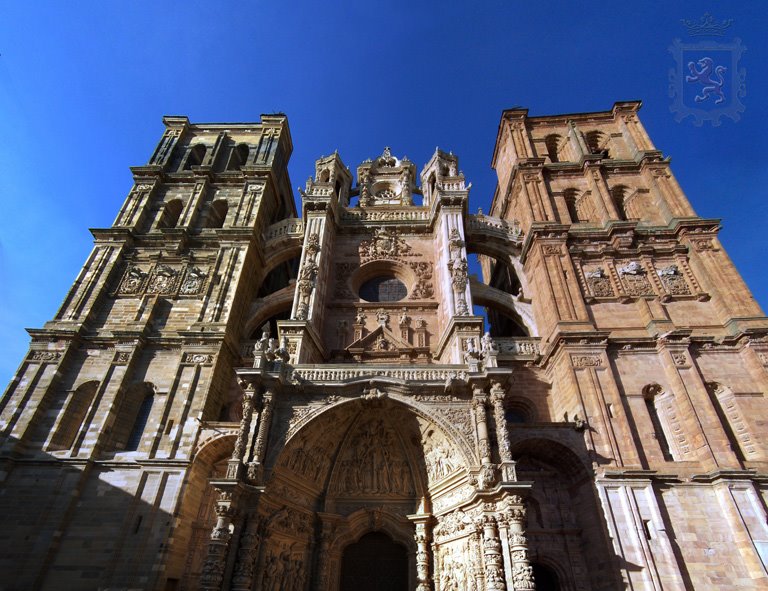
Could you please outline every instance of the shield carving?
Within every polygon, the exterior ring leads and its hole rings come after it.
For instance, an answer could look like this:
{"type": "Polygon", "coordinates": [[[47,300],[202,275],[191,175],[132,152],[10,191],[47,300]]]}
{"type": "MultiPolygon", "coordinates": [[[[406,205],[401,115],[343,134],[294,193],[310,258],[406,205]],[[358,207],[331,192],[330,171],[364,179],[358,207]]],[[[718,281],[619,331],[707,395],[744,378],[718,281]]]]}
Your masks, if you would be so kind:
{"type": "Polygon", "coordinates": [[[738,67],[742,53],[747,49],[737,38],[728,43],[705,41],[694,43],[682,43],[680,39],[675,39],[669,50],[676,62],[675,68],[669,70],[669,95],[673,100],[670,109],[678,122],[691,115],[694,119],[693,124],[700,127],[704,121],[710,121],[714,127],[720,125],[720,118],[725,116],[737,122],[745,108],[740,99],[746,95],[746,69],[738,67]]]}

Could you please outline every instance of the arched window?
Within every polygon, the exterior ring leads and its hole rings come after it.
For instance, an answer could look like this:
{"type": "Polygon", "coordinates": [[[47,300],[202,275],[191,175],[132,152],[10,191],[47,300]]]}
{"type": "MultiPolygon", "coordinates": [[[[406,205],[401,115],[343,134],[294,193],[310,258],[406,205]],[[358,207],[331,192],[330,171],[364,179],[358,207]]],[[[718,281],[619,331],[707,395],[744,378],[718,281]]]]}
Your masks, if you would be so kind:
{"type": "Polygon", "coordinates": [[[144,431],[150,415],[154,400],[154,396],[152,392],[147,391],[142,400],[128,438],[124,448],[125,451],[136,451],[139,447],[144,431]]]}
{"type": "Polygon", "coordinates": [[[174,199],[166,203],[159,220],[157,226],[160,229],[175,228],[178,222],[183,209],[183,202],[179,199],[174,199]]]}
{"type": "Polygon", "coordinates": [[[119,451],[136,451],[139,446],[152,409],[154,399],[155,387],[149,381],[135,384],[120,394],[114,420],[111,444],[111,449],[119,451]]]}
{"type": "Polygon", "coordinates": [[[71,448],[77,435],[81,428],[87,412],[91,405],[98,390],[99,382],[95,381],[90,381],[80,385],[74,392],[69,399],[58,424],[48,446],[49,451],[63,450],[71,448]]]}
{"type": "Polygon", "coordinates": [[[202,144],[197,144],[190,147],[184,166],[184,170],[191,170],[192,166],[198,166],[203,163],[206,153],[206,146],[202,144]]]}
{"type": "Polygon", "coordinates": [[[628,193],[628,188],[624,185],[618,185],[610,189],[611,193],[612,199],[619,215],[619,219],[623,220],[627,219],[626,209],[624,203],[628,193]]]}
{"type": "Polygon", "coordinates": [[[262,298],[267,296],[288,286],[292,280],[297,278],[300,260],[299,256],[279,264],[269,272],[262,282],[257,293],[257,298],[262,298]]]}
{"type": "Polygon", "coordinates": [[[405,298],[408,293],[407,287],[400,280],[393,276],[389,275],[384,275],[370,279],[361,285],[359,292],[360,297],[366,301],[371,302],[390,302],[399,301],[405,298]]]}
{"type": "Polygon", "coordinates": [[[229,160],[226,169],[230,171],[234,170],[238,170],[247,163],[249,152],[249,148],[247,144],[242,143],[233,147],[231,151],[229,160]]]}
{"type": "Polygon", "coordinates": [[[224,226],[228,210],[228,203],[225,199],[214,200],[209,209],[206,221],[206,228],[220,228],[224,226]]]}
{"type": "Polygon", "coordinates": [[[586,132],[585,137],[585,141],[589,150],[590,154],[596,154],[600,155],[604,158],[609,158],[610,156],[607,145],[608,137],[605,133],[597,130],[586,132]]]}
{"type": "Polygon", "coordinates": [[[549,158],[552,163],[556,163],[560,161],[558,150],[562,139],[560,135],[556,134],[549,134],[545,139],[545,144],[549,158]]]}
{"type": "Polygon", "coordinates": [[[665,460],[670,461],[674,459],[670,448],[669,439],[665,430],[665,425],[660,414],[658,406],[658,399],[663,390],[658,384],[652,384],[645,387],[643,391],[643,395],[651,423],[653,427],[655,437],[660,447],[663,456],[665,460]]]}
{"type": "Polygon", "coordinates": [[[577,208],[578,192],[576,188],[569,188],[562,192],[569,215],[573,224],[581,222],[580,221],[577,208]]]}

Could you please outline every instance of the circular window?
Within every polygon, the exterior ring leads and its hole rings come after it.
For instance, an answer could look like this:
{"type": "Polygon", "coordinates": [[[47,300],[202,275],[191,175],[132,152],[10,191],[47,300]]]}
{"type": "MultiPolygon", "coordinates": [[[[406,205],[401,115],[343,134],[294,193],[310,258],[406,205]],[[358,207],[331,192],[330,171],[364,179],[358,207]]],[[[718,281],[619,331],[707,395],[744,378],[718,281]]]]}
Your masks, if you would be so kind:
{"type": "Polygon", "coordinates": [[[360,287],[359,294],[361,298],[369,302],[393,302],[403,300],[407,295],[407,288],[400,280],[392,276],[378,276],[367,281],[360,287]]]}

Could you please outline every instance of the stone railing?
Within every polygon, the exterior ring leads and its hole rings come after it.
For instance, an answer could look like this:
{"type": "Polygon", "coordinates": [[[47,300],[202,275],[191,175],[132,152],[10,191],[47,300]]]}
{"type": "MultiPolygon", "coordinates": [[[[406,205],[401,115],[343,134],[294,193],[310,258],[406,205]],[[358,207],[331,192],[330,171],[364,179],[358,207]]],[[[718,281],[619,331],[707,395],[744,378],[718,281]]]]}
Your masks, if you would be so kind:
{"type": "Polygon", "coordinates": [[[540,354],[540,339],[536,338],[518,337],[512,337],[508,338],[493,338],[499,350],[498,354],[500,358],[525,358],[532,359],[540,354]]]}
{"type": "Polygon", "coordinates": [[[266,242],[285,237],[299,237],[303,236],[304,230],[304,223],[302,219],[296,218],[287,218],[269,226],[264,233],[264,241],[266,242]]]}
{"type": "Polygon", "coordinates": [[[466,186],[465,179],[461,178],[456,179],[439,179],[437,185],[438,183],[438,188],[444,191],[461,191],[466,190],[466,186]]]}
{"type": "Polygon", "coordinates": [[[429,212],[426,208],[409,207],[407,208],[385,210],[381,209],[373,210],[358,208],[343,209],[341,215],[342,220],[348,222],[356,222],[379,221],[385,222],[390,221],[396,222],[401,221],[411,222],[412,221],[428,221],[429,217],[429,212]]]}
{"type": "Polygon", "coordinates": [[[523,240],[523,234],[518,221],[509,222],[498,218],[485,215],[481,213],[467,216],[467,221],[466,228],[468,236],[479,233],[491,237],[497,237],[504,240],[518,244],[521,244],[523,240]]]}
{"type": "Polygon", "coordinates": [[[339,365],[335,367],[326,365],[320,366],[304,365],[306,366],[296,366],[293,372],[293,379],[297,381],[341,383],[363,378],[380,377],[419,382],[444,382],[449,379],[456,379],[465,380],[469,374],[463,366],[432,366],[420,368],[414,368],[371,366],[359,366],[339,365]]]}

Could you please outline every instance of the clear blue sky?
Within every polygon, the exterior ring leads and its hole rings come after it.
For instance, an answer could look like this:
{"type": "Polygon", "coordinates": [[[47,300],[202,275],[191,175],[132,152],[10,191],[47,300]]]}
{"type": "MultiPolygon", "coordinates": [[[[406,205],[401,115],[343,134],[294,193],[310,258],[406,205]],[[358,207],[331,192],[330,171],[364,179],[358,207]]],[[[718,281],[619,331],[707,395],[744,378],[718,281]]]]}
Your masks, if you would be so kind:
{"type": "Polygon", "coordinates": [[[293,187],[304,183],[316,159],[337,149],[351,169],[386,146],[422,166],[437,146],[455,152],[468,179],[473,182],[472,208],[489,205],[496,179],[489,165],[501,110],[520,104],[535,115],[609,109],[615,100],[643,99],[642,119],[659,149],[673,157],[673,170],[699,215],[724,218],[723,242],[764,309],[768,303],[768,279],[765,274],[768,168],[765,163],[768,5],[764,2],[531,2],[491,0],[468,2],[318,2],[22,1],[0,0],[0,281],[0,383],[7,384],[29,344],[23,327],[39,327],[52,317],[92,247],[88,227],[109,227],[132,184],[128,166],[145,164],[161,134],[163,114],[184,114],[194,121],[254,121],[263,113],[282,111],[288,115],[295,147],[290,167],[293,187]],[[748,49],[739,62],[747,71],[746,109],[737,123],[725,118],[719,127],[676,122],[670,110],[668,71],[676,65],[668,49],[675,38],[691,40],[680,19],[697,20],[706,12],[734,22],[721,41],[740,37],[748,49]]]}

